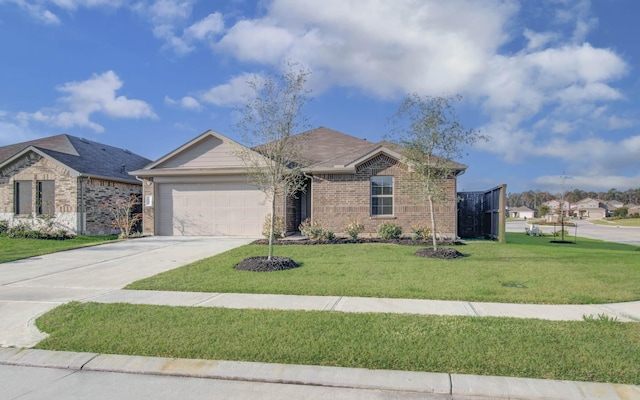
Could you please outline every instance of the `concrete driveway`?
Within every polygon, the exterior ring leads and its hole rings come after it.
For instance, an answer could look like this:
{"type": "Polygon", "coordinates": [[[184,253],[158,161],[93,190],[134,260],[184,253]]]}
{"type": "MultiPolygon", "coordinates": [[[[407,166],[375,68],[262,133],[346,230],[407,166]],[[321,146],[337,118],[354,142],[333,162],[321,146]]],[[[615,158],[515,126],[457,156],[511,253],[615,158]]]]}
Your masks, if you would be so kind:
{"type": "Polygon", "coordinates": [[[134,281],[176,268],[194,261],[220,253],[251,242],[257,238],[207,237],[149,237],[67,251],[0,264],[0,346],[31,347],[46,336],[35,328],[34,322],[37,317],[61,304],[75,300],[86,300],[121,288],[134,281]]]}
{"type": "MultiPolygon", "coordinates": [[[[571,220],[570,222],[577,224],[577,229],[574,227],[568,227],[564,228],[569,232],[569,240],[572,240],[574,236],[583,237],[633,245],[640,246],[640,228],[636,227],[620,227],[599,225],[593,224],[586,220],[571,220]]],[[[506,228],[507,232],[525,232],[526,221],[514,221],[506,223],[506,228]]],[[[553,226],[538,225],[543,232],[548,233],[553,232],[553,226]]],[[[559,226],[555,229],[560,230],[559,226]]]]}

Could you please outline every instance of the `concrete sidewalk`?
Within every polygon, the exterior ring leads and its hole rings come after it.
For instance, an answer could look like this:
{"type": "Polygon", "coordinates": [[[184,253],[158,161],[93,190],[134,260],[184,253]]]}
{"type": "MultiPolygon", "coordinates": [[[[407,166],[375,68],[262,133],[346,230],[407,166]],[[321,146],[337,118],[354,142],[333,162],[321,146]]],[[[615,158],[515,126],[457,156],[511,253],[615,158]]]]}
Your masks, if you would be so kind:
{"type": "MultiPolygon", "coordinates": [[[[56,352],[9,347],[0,349],[0,399],[102,399],[177,398],[206,399],[215,394],[222,398],[261,399],[299,398],[312,399],[517,399],[640,399],[640,386],[500,377],[292,365],[206,360],[191,360],[84,353],[56,352]]],[[[640,302],[593,305],[542,305],[323,296],[258,295],[229,293],[205,293],[120,290],[125,284],[249,242],[249,238],[148,238],[59,253],[0,265],[0,346],[30,347],[46,336],[34,326],[36,316],[71,300],[109,303],[120,302],[137,304],[294,310],[323,310],[341,312],[370,312],[439,315],[493,316],[558,320],[582,320],[584,316],[604,315],[622,321],[640,321],[640,302]]]]}
{"type": "Polygon", "coordinates": [[[90,353],[56,352],[41,350],[5,348],[0,350],[0,387],[12,389],[0,392],[1,399],[64,398],[105,398],[138,399],[142,388],[143,398],[188,398],[192,399],[211,398],[213,392],[224,398],[241,398],[370,399],[374,398],[397,399],[543,399],[551,400],[584,399],[629,400],[640,399],[640,387],[631,385],[468,375],[315,366],[129,356],[90,353]],[[121,374],[135,374],[134,379],[129,379],[121,374]],[[31,379],[36,375],[41,377],[37,380],[31,379]],[[183,388],[176,392],[175,387],[183,388]]]}
{"type": "Polygon", "coordinates": [[[80,300],[119,289],[130,283],[231,249],[251,242],[256,238],[204,237],[148,237],[59,252],[6,263],[0,263],[0,346],[30,347],[46,337],[33,326],[35,318],[60,305],[73,300],[80,300]]]}
{"type": "Polygon", "coordinates": [[[181,292],[126,290],[116,290],[96,296],[88,297],[82,300],[86,302],[148,304],[153,305],[215,307],[246,309],[307,310],[351,312],[364,313],[368,312],[431,315],[486,316],[522,318],[531,318],[549,320],[571,320],[580,321],[586,316],[597,317],[603,315],[623,322],[640,321],[640,301],[624,303],[616,303],[597,305],[550,305],[495,303],[456,301],[349,297],[335,296],[311,296],[289,295],[222,293],[181,292]]]}

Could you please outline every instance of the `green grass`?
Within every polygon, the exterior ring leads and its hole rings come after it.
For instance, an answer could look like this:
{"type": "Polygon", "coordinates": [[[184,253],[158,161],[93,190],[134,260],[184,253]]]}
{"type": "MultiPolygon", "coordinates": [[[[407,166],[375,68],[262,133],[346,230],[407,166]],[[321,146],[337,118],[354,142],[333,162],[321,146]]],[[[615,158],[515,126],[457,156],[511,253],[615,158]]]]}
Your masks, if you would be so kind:
{"type": "Polygon", "coordinates": [[[106,236],[77,236],[73,239],[61,240],[22,239],[14,238],[0,237],[0,263],[57,252],[70,249],[103,243],[109,241],[113,241],[117,239],[117,235],[108,235],[106,236]]]}
{"type": "Polygon", "coordinates": [[[332,312],[273,311],[131,305],[126,304],[69,303],[37,319],[37,327],[52,335],[38,344],[37,348],[54,350],[187,358],[229,360],[438,372],[640,384],[640,324],[593,320],[576,322],[566,322],[480,317],[447,317],[380,314],[352,314],[332,312]]]}
{"type": "Polygon", "coordinates": [[[636,227],[640,227],[640,218],[626,218],[628,219],[605,220],[592,220],[591,222],[598,225],[609,226],[615,226],[636,227]]]}
{"type": "Polygon", "coordinates": [[[252,245],[244,246],[204,260],[133,283],[126,289],[319,295],[406,298],[524,303],[587,304],[640,300],[640,252],[633,246],[579,238],[577,244],[550,244],[551,237],[531,237],[518,233],[509,233],[507,245],[491,242],[473,242],[456,248],[469,256],[458,260],[438,260],[421,258],[412,255],[419,247],[382,244],[318,245],[312,246],[288,245],[275,247],[275,254],[289,257],[302,264],[299,268],[286,271],[261,273],[234,270],[233,266],[246,257],[266,254],[267,246],[252,245]]]}

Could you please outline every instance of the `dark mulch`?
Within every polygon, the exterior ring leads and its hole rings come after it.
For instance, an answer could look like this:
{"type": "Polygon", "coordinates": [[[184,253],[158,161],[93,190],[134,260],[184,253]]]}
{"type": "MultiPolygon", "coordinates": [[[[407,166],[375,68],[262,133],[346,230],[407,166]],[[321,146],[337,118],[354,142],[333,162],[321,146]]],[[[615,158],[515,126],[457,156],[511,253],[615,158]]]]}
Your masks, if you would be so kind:
{"type": "Polygon", "coordinates": [[[250,257],[245,259],[235,266],[234,268],[238,270],[261,272],[278,271],[286,270],[299,267],[300,265],[295,262],[290,258],[278,256],[273,256],[269,261],[267,256],[256,256],[254,257],[250,257]]]}
{"type": "Polygon", "coordinates": [[[432,248],[423,248],[416,251],[413,255],[427,258],[448,259],[455,259],[464,257],[466,256],[455,249],[449,248],[439,248],[435,250],[432,248]]]}
{"type": "MultiPolygon", "coordinates": [[[[278,240],[274,241],[274,245],[311,245],[334,244],[347,244],[370,243],[381,243],[406,245],[423,246],[432,246],[432,240],[418,240],[410,238],[389,239],[371,238],[360,238],[356,239],[344,238],[337,238],[332,240],[315,240],[307,239],[285,240],[278,240]]],[[[454,240],[439,240],[438,245],[450,246],[465,245],[465,242],[454,240]]],[[[264,239],[253,241],[254,244],[264,245],[268,245],[268,240],[264,239]]]]}
{"type": "Polygon", "coordinates": [[[550,243],[563,244],[575,244],[575,242],[574,241],[560,240],[551,240],[550,243]]]}

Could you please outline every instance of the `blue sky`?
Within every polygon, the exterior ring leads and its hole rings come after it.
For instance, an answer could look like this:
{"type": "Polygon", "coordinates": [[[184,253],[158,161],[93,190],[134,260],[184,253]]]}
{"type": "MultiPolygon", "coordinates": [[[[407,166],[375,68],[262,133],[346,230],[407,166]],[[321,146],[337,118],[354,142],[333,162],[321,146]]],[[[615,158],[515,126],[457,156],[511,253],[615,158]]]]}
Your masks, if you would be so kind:
{"type": "Polygon", "coordinates": [[[210,128],[239,141],[233,130],[236,114],[233,110],[247,93],[246,81],[251,75],[277,73],[283,59],[294,60],[312,71],[309,84],[315,98],[306,109],[311,127],[324,126],[372,141],[379,141],[389,129],[387,122],[407,92],[429,95],[462,94],[458,109],[461,121],[492,139],[469,149],[469,155],[460,161],[470,166],[458,183],[461,190],[483,190],[506,182],[509,192],[540,189],[557,192],[565,175],[565,189],[600,190],[640,188],[640,24],[640,2],[636,0],[481,0],[263,0],[259,1],[135,0],[0,0],[0,145],[65,133],[129,149],[154,160],[210,128]]]}

